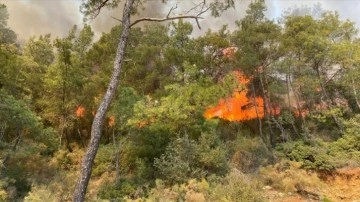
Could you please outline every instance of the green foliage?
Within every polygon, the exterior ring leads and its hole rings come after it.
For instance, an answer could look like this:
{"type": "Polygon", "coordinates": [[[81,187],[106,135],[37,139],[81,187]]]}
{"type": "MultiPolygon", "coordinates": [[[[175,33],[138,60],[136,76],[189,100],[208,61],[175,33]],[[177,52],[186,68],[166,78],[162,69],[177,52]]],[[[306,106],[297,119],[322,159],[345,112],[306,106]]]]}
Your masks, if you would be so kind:
{"type": "Polygon", "coordinates": [[[212,122],[206,122],[203,117],[203,113],[207,106],[216,102],[222,95],[226,95],[220,85],[211,85],[211,81],[206,78],[199,79],[199,81],[190,83],[185,85],[175,84],[166,86],[166,96],[161,97],[160,99],[153,99],[152,97],[148,96],[134,105],[134,116],[127,122],[131,126],[135,126],[144,125],[151,128],[162,127],[166,127],[169,133],[174,135],[180,131],[186,131],[191,137],[199,136],[202,131],[207,131],[213,128],[212,122]]]}
{"type": "MultiPolygon", "coordinates": [[[[71,142],[70,133],[73,132],[78,136],[80,132],[83,128],[75,128],[80,125],[76,123],[75,110],[80,105],[87,108],[85,110],[91,110],[84,101],[86,96],[80,93],[84,88],[87,73],[83,59],[85,59],[85,54],[92,42],[93,34],[90,27],[86,25],[77,35],[77,27],[75,26],[70,30],[67,37],[63,38],[58,38],[54,40],[53,44],[56,49],[56,55],[54,61],[49,64],[45,72],[43,72],[40,78],[43,82],[43,86],[40,99],[38,97],[37,106],[42,109],[39,110],[46,123],[56,129],[60,136],[60,142],[62,142],[62,138],[65,138],[67,143],[71,142]]],[[[37,47],[36,50],[45,45],[48,50],[42,48],[43,53],[34,53],[32,56],[34,55],[42,59],[51,58],[52,46],[46,37],[34,42],[33,46],[37,47]],[[42,57],[41,55],[46,53],[46,56],[42,57]]]]}
{"type": "Polygon", "coordinates": [[[15,32],[7,27],[7,21],[9,17],[9,16],[6,5],[0,3],[0,45],[5,44],[11,44],[15,43],[17,37],[15,32]]]}
{"type": "Polygon", "coordinates": [[[246,134],[243,130],[242,133],[237,135],[236,139],[227,143],[229,150],[230,148],[231,159],[230,164],[234,167],[245,173],[252,173],[258,170],[261,166],[265,166],[272,163],[272,155],[270,151],[269,152],[262,140],[258,137],[246,137],[246,134]]]}
{"type": "Polygon", "coordinates": [[[48,187],[44,185],[40,186],[42,185],[38,186],[33,186],[30,192],[24,197],[24,201],[27,202],[34,202],[51,201],[58,201],[60,200],[52,191],[47,188],[48,187]]]}
{"type": "Polygon", "coordinates": [[[253,75],[258,67],[264,65],[266,60],[270,60],[271,61],[278,57],[277,42],[279,40],[280,32],[280,27],[272,21],[265,18],[265,14],[266,8],[265,1],[258,1],[250,4],[248,9],[244,18],[236,22],[238,29],[234,31],[232,38],[233,43],[235,43],[240,50],[237,54],[237,63],[242,69],[246,75],[253,75]]]}
{"type": "Polygon", "coordinates": [[[129,181],[125,179],[122,179],[113,185],[110,184],[112,183],[107,183],[103,186],[100,189],[98,195],[99,198],[103,199],[107,199],[113,201],[123,201],[123,199],[125,196],[132,195],[135,193],[136,189],[136,185],[130,181],[129,181]]]}
{"type": "MultiPolygon", "coordinates": [[[[145,201],[261,201],[257,182],[240,172],[255,174],[260,168],[273,162],[272,154],[259,136],[257,119],[243,123],[236,123],[217,120],[205,120],[203,112],[218,103],[219,99],[230,97],[234,92],[248,88],[248,96],[254,94],[282,108],[279,115],[265,114],[262,131],[264,135],[272,134],[275,141],[280,140],[279,129],[306,135],[302,136],[288,135],[297,140],[277,144],[276,152],[279,157],[297,162],[286,162],[260,169],[260,173],[267,183],[276,188],[287,191],[297,191],[299,187],[314,187],[319,180],[301,168],[325,173],[344,166],[355,167],[360,165],[360,116],[356,114],[359,106],[360,52],[360,45],[354,23],[340,18],[336,12],[322,12],[321,16],[299,15],[301,9],[288,14],[278,23],[265,17],[266,7],[264,0],[251,2],[244,18],[238,20],[236,29],[230,32],[225,25],[217,32],[208,31],[201,37],[193,36],[193,25],[181,19],[168,25],[149,24],[141,28],[132,28],[123,63],[120,85],[108,116],[115,116],[115,126],[104,123],[103,138],[94,164],[93,175],[98,181],[90,186],[92,198],[118,201],[134,199],[145,201]],[[253,82],[248,86],[240,85],[237,78],[228,72],[240,69],[253,82]],[[119,153],[120,180],[113,182],[116,154],[119,153]],[[301,119],[293,114],[295,108],[311,113],[301,119]],[[345,130],[335,129],[338,121],[345,130]]],[[[94,114],[105,92],[112,70],[121,27],[117,25],[93,44],[94,33],[88,24],[79,30],[75,25],[66,37],[53,39],[49,34],[30,38],[25,44],[23,50],[16,46],[16,34],[7,27],[8,14],[5,6],[0,4],[0,144],[1,161],[0,200],[51,201],[70,201],[75,177],[88,139],[94,114]],[[63,138],[67,140],[67,151],[60,149],[63,138]],[[14,152],[14,143],[21,135],[21,140],[14,152]],[[85,110],[81,116],[75,113],[80,107],[85,110]]],[[[81,9],[87,18],[95,17],[103,0],[83,0],[81,9]]],[[[212,15],[217,16],[224,10],[234,6],[234,1],[215,0],[203,7],[212,11],[212,15]]],[[[108,0],[104,6],[109,9],[120,5],[118,0],[108,0]]],[[[141,8],[147,1],[136,1],[136,7],[141,8]]]]}
{"type": "Polygon", "coordinates": [[[160,176],[171,184],[176,183],[182,182],[194,175],[196,175],[197,171],[198,171],[195,166],[196,156],[195,157],[196,149],[196,142],[190,139],[186,136],[182,137],[184,138],[179,138],[174,141],[170,143],[165,154],[161,155],[161,158],[155,159],[154,164],[159,171],[160,176]]]}
{"type": "Polygon", "coordinates": [[[297,161],[302,163],[303,168],[313,170],[326,172],[330,172],[334,171],[335,167],[332,157],[327,154],[326,147],[323,142],[319,141],[320,142],[314,142],[313,145],[308,145],[303,142],[294,142],[282,145],[277,148],[283,151],[286,157],[293,161],[297,161]]]}
{"type": "Polygon", "coordinates": [[[278,190],[286,192],[295,192],[299,190],[303,190],[305,189],[311,191],[316,191],[321,187],[325,185],[319,178],[316,173],[310,173],[303,169],[301,163],[290,161],[283,160],[274,165],[270,165],[266,167],[261,168],[259,172],[261,178],[265,184],[269,185],[278,190]]]}
{"type": "Polygon", "coordinates": [[[6,140],[11,140],[19,135],[23,135],[28,134],[32,135],[34,138],[35,134],[39,132],[40,126],[39,119],[34,112],[33,112],[26,106],[24,102],[17,100],[12,96],[8,94],[3,90],[0,89],[0,124],[2,132],[5,136],[2,138],[6,138],[6,140]]]}
{"type": "Polygon", "coordinates": [[[143,30],[138,29],[134,29],[131,33],[129,40],[129,44],[126,50],[126,56],[132,59],[124,64],[124,69],[121,83],[127,86],[131,86],[133,88],[140,94],[144,94],[146,95],[151,94],[161,89],[170,82],[173,80],[170,78],[171,71],[169,71],[169,64],[165,63],[164,55],[166,55],[165,48],[169,42],[169,38],[168,34],[169,30],[168,26],[165,26],[156,24],[151,26],[145,26],[143,30]]]}
{"type": "Polygon", "coordinates": [[[2,4],[0,4],[0,24],[1,26],[5,26],[7,25],[7,21],[9,16],[6,5],[2,4]]]}
{"type": "Polygon", "coordinates": [[[126,175],[129,174],[133,176],[135,180],[141,182],[145,180],[153,179],[154,175],[154,171],[153,162],[154,158],[157,158],[163,154],[170,140],[170,136],[166,128],[154,128],[147,128],[139,130],[130,130],[127,139],[120,139],[120,145],[119,149],[120,157],[120,170],[122,175],[126,175]]]}
{"type": "Polygon", "coordinates": [[[258,191],[258,185],[256,181],[250,178],[239,171],[234,169],[225,177],[214,182],[210,188],[208,194],[209,194],[208,201],[224,201],[228,202],[232,201],[243,202],[248,202],[252,201],[257,202],[263,201],[263,199],[258,191]]]}
{"type": "Polygon", "coordinates": [[[337,167],[344,166],[355,167],[360,165],[360,147],[359,140],[360,142],[359,129],[360,117],[359,115],[355,115],[354,117],[344,122],[345,128],[345,132],[343,136],[336,141],[331,143],[330,144],[328,151],[329,155],[333,156],[341,162],[341,160],[344,162],[337,167]]]}
{"type": "Polygon", "coordinates": [[[8,201],[12,198],[15,197],[10,194],[10,196],[7,190],[14,185],[15,181],[16,180],[7,177],[0,179],[0,201],[8,201]]]}
{"type": "MultiPolygon", "coordinates": [[[[35,62],[40,65],[42,65],[49,66],[54,60],[53,46],[51,42],[51,34],[47,34],[43,36],[41,34],[37,40],[35,37],[30,38],[25,45],[24,50],[24,55],[29,57],[35,62]]],[[[44,70],[39,70],[42,71],[46,71],[44,70]]]]}
{"type": "Polygon", "coordinates": [[[22,91],[21,86],[18,85],[19,77],[19,67],[16,65],[18,57],[18,52],[19,52],[17,47],[13,45],[0,44],[0,69],[2,73],[1,75],[0,73],[0,87],[10,93],[20,99],[22,91]]]}
{"type": "MultiPolygon", "coordinates": [[[[199,180],[193,179],[188,180],[186,183],[176,184],[170,187],[166,186],[164,182],[160,180],[156,180],[156,187],[150,191],[149,196],[143,198],[139,198],[136,200],[153,202],[154,201],[168,201],[172,202],[179,201],[191,201],[195,202],[216,201],[221,201],[228,202],[232,201],[237,202],[252,202],[263,201],[263,200],[257,191],[257,187],[256,183],[252,183],[249,178],[237,170],[233,170],[229,175],[223,178],[217,178],[208,181],[204,179],[199,180]]],[[[127,197],[125,201],[131,201],[127,197]]]]}
{"type": "Polygon", "coordinates": [[[100,146],[96,157],[94,163],[92,174],[94,176],[101,176],[104,172],[111,171],[113,167],[114,163],[114,146],[112,145],[103,145],[101,146],[100,146]]]}
{"type": "Polygon", "coordinates": [[[121,132],[127,128],[126,122],[133,116],[134,112],[134,106],[136,102],[140,100],[140,98],[141,98],[133,88],[129,87],[124,87],[119,89],[118,95],[118,99],[116,99],[112,105],[112,110],[111,108],[110,114],[114,114],[115,116],[115,120],[116,126],[121,132]]]}
{"type": "Polygon", "coordinates": [[[83,28],[80,31],[78,35],[74,41],[74,51],[76,51],[80,56],[81,58],[86,53],[92,44],[94,33],[91,28],[90,25],[86,25],[86,23],[83,28]]]}
{"type": "Polygon", "coordinates": [[[196,148],[196,152],[195,155],[197,155],[197,160],[200,167],[205,171],[207,175],[216,174],[221,176],[227,174],[229,167],[227,163],[227,153],[228,153],[227,149],[215,132],[207,132],[209,133],[204,133],[199,137],[198,144],[196,148]]]}
{"type": "Polygon", "coordinates": [[[47,147],[41,151],[41,154],[47,156],[52,156],[54,152],[58,149],[58,138],[57,140],[58,135],[56,131],[52,128],[48,127],[49,128],[42,128],[41,132],[34,137],[34,140],[40,143],[42,143],[47,147]]]}
{"type": "Polygon", "coordinates": [[[7,167],[12,168],[6,170],[6,175],[10,180],[11,178],[11,186],[13,186],[14,187],[16,191],[14,196],[11,196],[12,199],[21,198],[28,193],[31,189],[31,185],[29,180],[27,177],[27,172],[20,163],[13,163],[15,164],[11,164],[7,167]]]}
{"type": "Polygon", "coordinates": [[[211,10],[211,14],[215,17],[219,17],[223,11],[224,11],[230,8],[234,8],[235,4],[235,1],[233,0],[226,1],[224,2],[221,0],[216,0],[212,2],[211,2],[209,6],[211,10]]]}
{"type": "Polygon", "coordinates": [[[155,159],[154,164],[159,171],[159,176],[167,182],[171,184],[184,182],[186,179],[193,178],[201,179],[212,174],[223,175],[227,173],[228,169],[227,161],[226,157],[227,153],[226,149],[217,136],[213,133],[203,133],[199,138],[198,142],[190,139],[187,135],[178,138],[169,144],[165,153],[159,158],[155,159]]]}
{"type": "Polygon", "coordinates": [[[278,151],[281,151],[281,155],[283,155],[291,160],[301,162],[303,167],[307,169],[312,169],[325,172],[332,171],[336,168],[339,168],[347,166],[350,167],[354,167],[360,165],[360,160],[359,155],[360,151],[359,142],[359,116],[357,115],[352,118],[344,122],[345,128],[345,132],[342,137],[337,140],[333,142],[325,142],[321,140],[315,140],[308,142],[301,141],[285,143],[278,146],[278,151]]]}
{"type": "Polygon", "coordinates": [[[327,198],[326,199],[326,195],[322,200],[324,202],[332,202],[332,200],[331,200],[327,198]]]}

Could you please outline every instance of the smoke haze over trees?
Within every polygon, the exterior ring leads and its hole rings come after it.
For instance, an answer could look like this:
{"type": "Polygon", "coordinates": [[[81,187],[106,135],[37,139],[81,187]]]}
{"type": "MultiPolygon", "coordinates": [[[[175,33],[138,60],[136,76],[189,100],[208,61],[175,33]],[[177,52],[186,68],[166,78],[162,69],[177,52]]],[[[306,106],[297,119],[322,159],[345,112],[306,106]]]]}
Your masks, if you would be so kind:
{"type": "MultiPolygon", "coordinates": [[[[25,40],[32,36],[37,35],[50,33],[57,36],[65,36],[68,30],[75,24],[82,27],[82,19],[83,17],[79,11],[81,0],[17,0],[2,0],[1,2],[8,6],[8,9],[11,14],[8,22],[10,27],[15,30],[20,40],[25,40]]],[[[360,2],[351,0],[349,1],[327,0],[317,1],[302,0],[298,1],[272,0],[266,2],[268,9],[266,13],[268,18],[272,19],[280,17],[283,11],[289,8],[307,6],[311,8],[318,2],[324,10],[334,10],[338,11],[341,17],[345,19],[349,19],[353,21],[359,26],[360,22],[356,11],[360,9],[360,2]]],[[[202,21],[203,30],[194,30],[196,35],[203,33],[209,28],[216,29],[223,24],[225,18],[225,22],[229,24],[231,29],[235,27],[234,21],[239,18],[243,17],[247,6],[250,2],[249,0],[237,1],[236,10],[230,9],[224,13],[222,19],[212,18],[210,16],[202,21]]],[[[119,23],[110,17],[120,17],[122,10],[118,8],[112,11],[103,10],[100,14],[91,24],[97,39],[103,32],[107,32],[113,27],[119,23]]],[[[151,16],[156,17],[167,12],[169,8],[156,1],[150,1],[146,6],[146,10],[140,16],[151,16]]],[[[179,3],[176,1],[169,1],[174,4],[179,3]]],[[[180,1],[179,6],[184,3],[184,1],[180,1]]],[[[191,3],[186,4],[191,5],[191,3]]]]}
{"type": "Polygon", "coordinates": [[[241,1],[214,19],[210,13],[202,13],[201,18],[181,19],[158,23],[145,23],[130,27],[141,16],[159,17],[180,15],[194,5],[194,1],[181,1],[174,10],[175,2],[148,1],[142,13],[132,15],[130,21],[120,22],[121,9],[112,11],[103,10],[97,18],[84,24],[79,8],[82,2],[99,2],[103,0],[0,0],[0,201],[138,201],[250,201],[354,201],[360,199],[360,57],[360,40],[354,11],[359,5],[358,1],[320,1],[321,4],[308,4],[314,1],[241,1]],[[74,187],[82,169],[88,183],[74,187]],[[107,107],[100,108],[103,97],[107,97],[107,107]],[[86,157],[89,152],[92,156],[88,162],[86,157]],[[113,100],[106,95],[112,92],[113,100]]]}

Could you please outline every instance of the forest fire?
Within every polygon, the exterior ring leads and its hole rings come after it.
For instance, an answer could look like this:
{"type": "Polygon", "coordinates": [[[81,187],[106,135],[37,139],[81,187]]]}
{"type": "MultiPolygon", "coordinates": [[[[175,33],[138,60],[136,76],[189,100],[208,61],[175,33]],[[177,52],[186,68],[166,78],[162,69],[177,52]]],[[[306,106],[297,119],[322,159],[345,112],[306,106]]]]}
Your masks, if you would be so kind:
{"type": "Polygon", "coordinates": [[[85,108],[83,106],[79,105],[76,109],[75,113],[76,117],[80,118],[84,117],[85,112],[85,108]]]}
{"type": "MultiPolygon", "coordinates": [[[[206,119],[210,119],[216,117],[230,121],[240,121],[238,122],[250,120],[258,118],[263,118],[265,114],[264,111],[264,102],[263,98],[259,97],[247,97],[248,89],[245,89],[241,91],[235,91],[231,97],[223,99],[220,99],[218,105],[214,107],[210,108],[205,111],[204,116],[206,119]]],[[[238,80],[240,84],[245,85],[249,83],[250,81],[242,72],[238,71],[233,71],[238,80]]],[[[275,108],[271,110],[273,114],[279,114],[281,109],[275,108]]]]}
{"type": "Polygon", "coordinates": [[[108,126],[111,127],[115,126],[115,116],[110,116],[108,119],[108,126]]]}
{"type": "MultiPolygon", "coordinates": [[[[227,120],[232,121],[244,121],[254,119],[258,117],[261,118],[264,116],[264,102],[262,98],[258,97],[250,98],[246,95],[249,90],[246,89],[239,92],[238,91],[234,92],[232,97],[224,99],[220,99],[218,105],[209,109],[205,111],[204,116],[205,118],[210,119],[216,117],[227,120]]],[[[250,80],[244,76],[246,75],[239,71],[233,71],[238,80],[240,84],[244,85],[248,84],[250,80]]]]}
{"type": "MultiPolygon", "coordinates": [[[[75,115],[78,119],[85,118],[85,116],[86,110],[84,106],[80,105],[77,108],[76,106],[75,115]]],[[[115,117],[113,116],[109,116],[108,119],[108,126],[111,127],[115,126],[115,117]]],[[[95,113],[94,111],[91,113],[93,117],[94,115],[95,117],[95,113]]]]}

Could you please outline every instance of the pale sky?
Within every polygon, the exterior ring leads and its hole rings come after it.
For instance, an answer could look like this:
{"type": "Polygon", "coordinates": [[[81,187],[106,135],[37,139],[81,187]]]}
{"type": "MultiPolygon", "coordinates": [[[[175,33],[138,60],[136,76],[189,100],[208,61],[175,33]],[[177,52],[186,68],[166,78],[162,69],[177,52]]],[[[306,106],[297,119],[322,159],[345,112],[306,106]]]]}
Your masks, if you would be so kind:
{"type": "MultiPolygon", "coordinates": [[[[0,0],[0,3],[6,4],[10,15],[8,25],[17,33],[20,40],[25,40],[31,36],[50,33],[54,36],[65,36],[74,24],[80,27],[83,25],[82,16],[78,9],[82,0],[0,0]]],[[[356,23],[357,27],[360,27],[360,19],[359,15],[360,7],[360,0],[265,0],[268,7],[267,17],[271,19],[275,19],[280,16],[285,9],[297,6],[299,7],[305,5],[311,7],[319,2],[324,10],[329,10],[338,11],[341,18],[350,20],[356,23]]],[[[206,16],[205,19],[200,21],[203,30],[200,30],[194,25],[195,36],[204,33],[208,29],[217,30],[224,24],[229,24],[230,29],[234,27],[234,21],[240,19],[244,14],[250,0],[238,0],[236,8],[227,11],[219,18],[214,18],[206,16]]],[[[98,38],[102,32],[107,32],[115,25],[119,22],[111,18],[111,16],[120,18],[121,14],[121,8],[111,12],[105,10],[94,20],[90,23],[98,38]]],[[[166,15],[169,8],[160,3],[160,0],[152,0],[146,7],[143,16],[157,17],[166,15]]],[[[194,1],[186,0],[169,0],[170,4],[175,4],[180,1],[177,11],[180,12],[181,7],[191,6],[194,1]]],[[[189,21],[195,25],[195,21],[189,21]]]]}

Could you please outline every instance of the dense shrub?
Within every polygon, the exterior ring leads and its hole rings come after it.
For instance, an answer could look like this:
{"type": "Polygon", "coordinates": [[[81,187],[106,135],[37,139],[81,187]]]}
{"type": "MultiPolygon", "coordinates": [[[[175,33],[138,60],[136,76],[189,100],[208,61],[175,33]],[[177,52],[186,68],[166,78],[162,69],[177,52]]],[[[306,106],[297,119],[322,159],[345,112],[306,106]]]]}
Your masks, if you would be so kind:
{"type": "Polygon", "coordinates": [[[113,201],[122,201],[122,199],[126,196],[132,195],[135,193],[136,189],[136,185],[132,182],[128,180],[122,179],[115,183],[116,184],[111,183],[107,183],[103,185],[100,189],[98,193],[98,197],[102,199],[107,199],[113,201]]]}
{"type": "Polygon", "coordinates": [[[94,165],[92,173],[93,176],[99,176],[104,172],[113,170],[115,165],[114,160],[115,159],[114,146],[112,145],[103,145],[99,147],[98,152],[94,161],[94,165]]]}
{"type": "Polygon", "coordinates": [[[40,185],[42,186],[33,186],[32,189],[24,199],[25,202],[33,202],[50,201],[60,201],[60,197],[59,199],[49,188],[44,185],[40,185]]]}
{"type": "MultiPolygon", "coordinates": [[[[176,184],[172,186],[168,186],[161,180],[156,180],[156,187],[150,191],[149,197],[135,199],[135,201],[160,201],[173,202],[181,201],[194,202],[217,201],[246,202],[258,202],[263,200],[257,190],[258,188],[256,183],[236,169],[234,169],[229,174],[229,175],[223,178],[215,177],[209,180],[201,179],[202,180],[192,179],[188,180],[186,183],[176,184]]],[[[134,201],[127,198],[127,201],[134,201]]]]}
{"type": "Polygon", "coordinates": [[[20,138],[20,136],[28,135],[31,137],[33,137],[40,133],[41,129],[40,120],[33,111],[31,111],[29,107],[21,100],[17,100],[12,96],[6,93],[4,90],[0,89],[0,128],[1,140],[5,142],[10,142],[16,139],[20,138]]]}
{"type": "Polygon", "coordinates": [[[282,144],[277,147],[277,150],[281,152],[280,156],[285,155],[283,156],[287,158],[292,161],[302,162],[302,168],[315,170],[320,171],[332,171],[335,169],[335,165],[333,161],[332,157],[327,154],[327,143],[325,143],[320,140],[315,140],[312,144],[308,144],[302,141],[298,141],[286,143],[282,144]]]}
{"type": "Polygon", "coordinates": [[[279,156],[288,158],[288,159],[299,162],[301,163],[303,168],[316,170],[319,171],[332,171],[337,168],[348,166],[353,167],[360,165],[360,143],[359,145],[360,139],[360,116],[356,114],[356,116],[344,122],[344,129],[345,131],[342,137],[337,140],[333,142],[325,142],[320,139],[313,139],[307,142],[301,141],[290,142],[278,145],[277,149],[279,156]]]}
{"type": "Polygon", "coordinates": [[[160,178],[171,184],[184,182],[188,179],[193,178],[201,179],[212,174],[221,175],[225,175],[228,170],[228,166],[226,156],[228,152],[218,137],[213,133],[203,133],[198,141],[192,140],[187,136],[179,137],[169,144],[165,153],[159,158],[155,159],[154,164],[158,170],[159,178],[160,178]]]}
{"type": "Polygon", "coordinates": [[[282,161],[276,164],[265,167],[260,169],[260,176],[264,183],[271,186],[277,190],[280,190],[284,192],[295,192],[303,190],[312,191],[316,191],[320,187],[324,185],[322,181],[319,178],[316,173],[308,172],[301,168],[301,163],[290,161],[282,161]]]}
{"type": "Polygon", "coordinates": [[[271,152],[266,148],[266,146],[259,137],[249,138],[251,137],[245,137],[240,133],[235,140],[228,143],[229,147],[231,151],[231,165],[235,167],[245,173],[250,173],[255,171],[261,166],[267,165],[272,162],[273,157],[271,152]]]}
{"type": "Polygon", "coordinates": [[[229,174],[229,175],[224,178],[220,178],[219,180],[215,180],[215,182],[211,183],[210,188],[208,192],[207,199],[206,201],[217,201],[250,202],[259,202],[263,200],[259,191],[259,186],[258,182],[250,177],[244,174],[240,171],[234,168],[229,174]]]}

